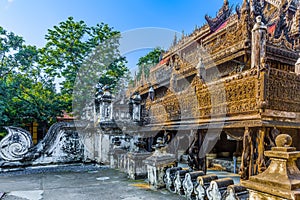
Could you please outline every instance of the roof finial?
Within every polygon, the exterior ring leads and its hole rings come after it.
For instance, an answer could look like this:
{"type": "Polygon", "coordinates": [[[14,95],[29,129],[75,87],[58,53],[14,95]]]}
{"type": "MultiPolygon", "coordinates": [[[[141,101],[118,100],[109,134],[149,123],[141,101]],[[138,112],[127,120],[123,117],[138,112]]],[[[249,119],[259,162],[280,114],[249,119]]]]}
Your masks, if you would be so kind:
{"type": "Polygon", "coordinates": [[[177,43],[177,34],[175,32],[174,36],[172,46],[175,46],[177,43]]]}

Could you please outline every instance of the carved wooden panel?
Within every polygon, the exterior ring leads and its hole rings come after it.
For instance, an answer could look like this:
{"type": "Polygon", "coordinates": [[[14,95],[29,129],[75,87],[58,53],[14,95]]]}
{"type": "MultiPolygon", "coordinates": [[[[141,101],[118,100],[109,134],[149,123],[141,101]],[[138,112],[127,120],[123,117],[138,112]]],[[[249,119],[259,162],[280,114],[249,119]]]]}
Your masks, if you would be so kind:
{"type": "Polygon", "coordinates": [[[198,76],[194,78],[190,86],[183,91],[176,94],[174,91],[169,90],[165,96],[153,102],[151,102],[149,107],[151,111],[150,118],[152,119],[150,123],[161,123],[179,120],[183,120],[207,118],[211,117],[213,115],[233,115],[253,112],[257,112],[257,102],[258,86],[257,71],[253,69],[219,80],[207,83],[202,82],[198,76]]]}
{"type": "Polygon", "coordinates": [[[268,96],[267,95],[268,104],[267,108],[275,110],[286,111],[296,112],[300,112],[300,77],[295,74],[275,69],[270,69],[268,88],[267,90],[268,96]]]}
{"type": "Polygon", "coordinates": [[[225,50],[229,51],[231,46],[233,46],[241,41],[247,39],[245,38],[246,34],[243,32],[248,31],[243,29],[244,28],[242,23],[240,23],[234,18],[231,19],[233,20],[235,19],[235,22],[230,24],[231,21],[229,21],[225,31],[221,33],[220,31],[215,37],[210,37],[214,39],[210,39],[206,41],[204,41],[204,47],[208,52],[210,55],[216,54],[223,50],[225,50]]]}

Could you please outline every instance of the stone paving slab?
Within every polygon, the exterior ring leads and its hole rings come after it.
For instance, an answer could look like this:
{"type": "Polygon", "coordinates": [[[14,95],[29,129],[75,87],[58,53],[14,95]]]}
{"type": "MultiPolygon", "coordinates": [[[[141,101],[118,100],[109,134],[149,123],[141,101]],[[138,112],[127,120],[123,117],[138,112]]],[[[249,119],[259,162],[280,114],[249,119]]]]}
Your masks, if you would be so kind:
{"type": "Polygon", "coordinates": [[[75,172],[74,171],[62,172],[47,172],[36,174],[27,174],[11,176],[0,176],[0,190],[7,194],[0,200],[39,200],[43,199],[48,200],[97,200],[147,200],[183,200],[185,198],[169,193],[166,189],[155,191],[148,189],[147,184],[143,181],[136,181],[128,180],[125,174],[113,169],[104,168],[99,170],[75,172]]]}

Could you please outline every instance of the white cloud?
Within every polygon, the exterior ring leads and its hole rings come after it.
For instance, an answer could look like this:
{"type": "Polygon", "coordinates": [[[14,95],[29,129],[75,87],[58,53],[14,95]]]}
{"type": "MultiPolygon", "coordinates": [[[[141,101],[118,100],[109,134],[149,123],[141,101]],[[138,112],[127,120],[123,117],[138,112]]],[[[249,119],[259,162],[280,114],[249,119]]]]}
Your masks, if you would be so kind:
{"type": "Polygon", "coordinates": [[[7,0],[9,4],[10,3],[11,3],[15,0],[7,0]]]}

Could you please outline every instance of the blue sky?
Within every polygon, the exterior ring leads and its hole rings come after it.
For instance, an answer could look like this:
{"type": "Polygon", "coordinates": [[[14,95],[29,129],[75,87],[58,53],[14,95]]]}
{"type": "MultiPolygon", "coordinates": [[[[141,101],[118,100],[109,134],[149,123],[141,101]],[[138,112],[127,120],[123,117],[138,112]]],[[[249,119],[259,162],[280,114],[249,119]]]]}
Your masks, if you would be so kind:
{"type": "MultiPolygon", "coordinates": [[[[45,43],[44,37],[48,29],[52,29],[52,27],[62,21],[65,21],[69,16],[73,16],[76,21],[83,20],[90,26],[96,25],[98,23],[103,22],[108,24],[121,32],[128,31],[139,28],[150,27],[154,27],[173,30],[180,32],[191,33],[197,24],[199,27],[205,23],[204,16],[206,13],[214,17],[216,13],[223,3],[223,0],[139,0],[0,0],[0,26],[23,37],[27,44],[35,45],[41,48],[45,43]]],[[[126,54],[129,60],[129,65],[134,65],[136,62],[136,58],[146,53],[147,50],[141,50],[126,54]]],[[[228,0],[232,4],[242,3],[242,0],[228,0]]],[[[165,42],[171,43],[166,40],[165,42]]]]}

